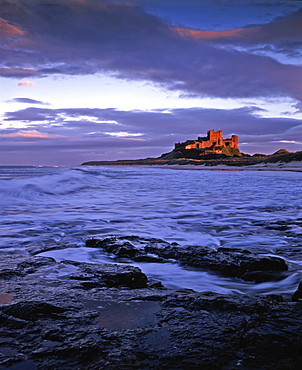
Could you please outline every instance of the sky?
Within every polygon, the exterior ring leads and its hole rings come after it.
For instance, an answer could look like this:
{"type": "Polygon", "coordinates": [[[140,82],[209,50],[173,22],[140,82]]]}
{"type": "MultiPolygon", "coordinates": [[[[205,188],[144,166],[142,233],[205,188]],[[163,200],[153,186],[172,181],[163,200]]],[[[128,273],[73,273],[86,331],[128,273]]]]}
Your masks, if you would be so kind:
{"type": "Polygon", "coordinates": [[[282,148],[295,152],[302,150],[302,1],[258,0],[118,0],[0,0],[0,165],[78,165],[86,161],[101,160],[136,159],[159,156],[172,150],[175,143],[203,136],[211,129],[223,131],[223,137],[239,134],[239,148],[244,153],[251,154],[258,153],[271,154],[282,148]]]}

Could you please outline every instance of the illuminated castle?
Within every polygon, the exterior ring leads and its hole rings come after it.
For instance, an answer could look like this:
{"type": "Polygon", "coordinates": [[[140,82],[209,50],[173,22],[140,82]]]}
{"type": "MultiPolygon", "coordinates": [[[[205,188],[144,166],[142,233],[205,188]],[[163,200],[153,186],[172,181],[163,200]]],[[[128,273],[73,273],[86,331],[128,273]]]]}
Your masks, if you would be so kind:
{"type": "Polygon", "coordinates": [[[238,144],[238,135],[234,135],[230,138],[223,139],[222,134],[222,130],[217,131],[211,130],[207,132],[207,137],[200,137],[196,140],[188,140],[184,142],[175,144],[175,150],[179,150],[200,149],[200,155],[213,154],[226,154],[226,151],[228,151],[228,148],[233,148],[233,150],[239,151],[238,144]]]}

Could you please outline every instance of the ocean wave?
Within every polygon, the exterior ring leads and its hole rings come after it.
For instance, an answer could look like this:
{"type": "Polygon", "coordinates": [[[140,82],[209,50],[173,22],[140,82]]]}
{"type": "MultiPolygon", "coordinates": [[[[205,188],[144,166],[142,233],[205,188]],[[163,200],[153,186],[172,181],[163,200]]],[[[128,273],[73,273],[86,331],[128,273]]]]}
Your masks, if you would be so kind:
{"type": "Polygon", "coordinates": [[[28,200],[30,201],[41,200],[41,198],[64,195],[70,195],[84,192],[86,190],[95,186],[99,186],[99,178],[96,182],[95,179],[96,173],[87,173],[75,170],[70,170],[66,172],[58,172],[56,171],[50,175],[48,168],[48,173],[42,172],[35,173],[35,177],[31,175],[32,169],[27,174],[27,176],[21,172],[17,178],[0,180],[0,202],[4,202],[6,204],[13,201],[13,199],[18,200],[28,200]]]}

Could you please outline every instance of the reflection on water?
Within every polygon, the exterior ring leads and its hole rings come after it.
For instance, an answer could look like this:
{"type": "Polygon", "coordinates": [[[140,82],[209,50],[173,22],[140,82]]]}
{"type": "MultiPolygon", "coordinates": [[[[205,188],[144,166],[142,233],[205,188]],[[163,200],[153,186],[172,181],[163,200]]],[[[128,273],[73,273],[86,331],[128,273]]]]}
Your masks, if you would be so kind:
{"type": "Polygon", "coordinates": [[[87,309],[97,309],[101,314],[95,319],[101,327],[103,327],[114,330],[118,330],[129,329],[135,327],[142,327],[148,325],[155,326],[157,321],[155,314],[160,310],[160,304],[157,302],[151,301],[111,302],[107,300],[105,301],[86,301],[84,307],[87,309]]]}

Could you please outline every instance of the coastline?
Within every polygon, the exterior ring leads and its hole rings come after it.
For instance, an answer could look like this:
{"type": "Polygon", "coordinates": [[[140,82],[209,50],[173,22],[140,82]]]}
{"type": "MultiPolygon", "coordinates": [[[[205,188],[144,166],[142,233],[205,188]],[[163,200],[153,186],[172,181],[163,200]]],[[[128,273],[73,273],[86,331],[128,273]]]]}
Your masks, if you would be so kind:
{"type": "Polygon", "coordinates": [[[165,154],[158,158],[150,158],[131,160],[101,161],[91,161],[82,163],[81,166],[138,166],[176,169],[197,170],[216,170],[239,171],[249,170],[250,171],[287,171],[302,172],[302,151],[291,153],[277,153],[270,155],[236,156],[220,156],[213,158],[204,159],[182,158],[176,158],[173,152],[165,154]]]}
{"type": "MultiPolygon", "coordinates": [[[[283,171],[302,172],[302,162],[298,161],[297,162],[285,163],[264,163],[246,166],[231,166],[223,164],[209,166],[207,165],[181,165],[177,164],[167,165],[158,165],[157,168],[168,168],[178,170],[178,169],[189,170],[211,170],[216,171],[214,170],[221,171],[283,171]]],[[[155,165],[148,165],[151,166],[157,166],[155,165]]]]}
{"type": "Polygon", "coordinates": [[[148,168],[152,167],[153,168],[172,169],[177,170],[195,170],[230,171],[283,171],[302,172],[302,161],[283,162],[267,163],[262,162],[248,165],[229,164],[217,163],[219,164],[209,163],[189,163],[186,161],[185,163],[173,161],[166,163],[166,161],[159,161],[157,162],[153,161],[148,163],[148,161],[125,161],[120,161],[111,162],[113,161],[91,162],[81,164],[87,166],[131,166],[148,168]]]}

